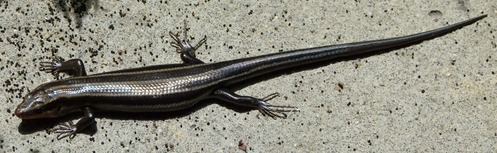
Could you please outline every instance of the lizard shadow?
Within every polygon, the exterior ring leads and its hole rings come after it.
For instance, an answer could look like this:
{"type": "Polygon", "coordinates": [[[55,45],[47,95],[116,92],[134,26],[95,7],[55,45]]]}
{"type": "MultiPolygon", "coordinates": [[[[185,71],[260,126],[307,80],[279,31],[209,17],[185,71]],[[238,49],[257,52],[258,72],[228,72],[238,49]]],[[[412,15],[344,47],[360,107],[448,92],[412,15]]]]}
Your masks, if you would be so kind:
{"type": "Polygon", "coordinates": [[[66,18],[70,26],[72,22],[71,16],[74,16],[75,24],[76,24],[76,28],[81,28],[83,24],[83,18],[87,15],[89,14],[89,10],[92,8],[100,8],[99,1],[100,0],[53,0],[54,4],[55,5],[57,9],[61,10],[63,13],[64,18],[66,18]]]}
{"type": "MultiPolygon", "coordinates": [[[[24,135],[30,134],[38,131],[47,130],[54,127],[55,126],[60,123],[68,122],[77,118],[81,117],[81,114],[75,113],[61,117],[53,118],[29,119],[23,119],[21,123],[19,124],[18,128],[18,132],[24,135]]],[[[96,124],[92,124],[87,128],[83,131],[81,133],[85,134],[92,135],[97,132],[96,124]]]]}

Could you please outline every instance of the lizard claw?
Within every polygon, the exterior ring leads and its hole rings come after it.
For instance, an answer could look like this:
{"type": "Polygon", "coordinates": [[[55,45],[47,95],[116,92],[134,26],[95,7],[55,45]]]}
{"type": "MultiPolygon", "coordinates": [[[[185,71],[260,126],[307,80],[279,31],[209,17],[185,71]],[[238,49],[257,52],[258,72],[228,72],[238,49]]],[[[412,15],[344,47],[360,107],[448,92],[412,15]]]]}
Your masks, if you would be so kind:
{"type": "Polygon", "coordinates": [[[56,57],[55,56],[51,62],[47,61],[44,61],[40,62],[40,65],[39,70],[48,73],[52,73],[54,75],[58,75],[61,66],[64,59],[60,58],[62,57],[56,57]]]}
{"type": "Polygon", "coordinates": [[[57,138],[58,140],[62,139],[66,137],[68,137],[71,139],[73,139],[75,137],[76,133],[76,126],[71,122],[64,122],[66,123],[62,123],[53,128],[47,130],[48,133],[57,133],[57,138]]]}
{"type": "Polygon", "coordinates": [[[176,33],[176,34],[172,32],[169,32],[170,37],[174,40],[169,44],[176,49],[176,52],[181,53],[185,50],[188,50],[186,49],[189,45],[190,49],[192,47],[188,44],[184,44],[180,38],[179,37],[179,33],[176,33]]]}
{"type": "Polygon", "coordinates": [[[193,56],[196,54],[194,52],[201,46],[206,43],[207,37],[205,36],[196,44],[198,45],[192,46],[189,42],[187,33],[188,29],[186,19],[184,22],[184,28],[183,32],[184,38],[182,39],[180,38],[180,34],[178,33],[169,32],[170,37],[174,40],[169,44],[176,49],[176,52],[181,53],[188,53],[193,56]]]}
{"type": "Polygon", "coordinates": [[[296,107],[292,106],[290,106],[271,105],[266,102],[268,101],[275,98],[280,96],[280,94],[278,93],[273,93],[259,100],[258,110],[264,115],[267,115],[275,119],[278,118],[285,118],[287,117],[286,112],[294,112],[300,110],[296,107]]]}

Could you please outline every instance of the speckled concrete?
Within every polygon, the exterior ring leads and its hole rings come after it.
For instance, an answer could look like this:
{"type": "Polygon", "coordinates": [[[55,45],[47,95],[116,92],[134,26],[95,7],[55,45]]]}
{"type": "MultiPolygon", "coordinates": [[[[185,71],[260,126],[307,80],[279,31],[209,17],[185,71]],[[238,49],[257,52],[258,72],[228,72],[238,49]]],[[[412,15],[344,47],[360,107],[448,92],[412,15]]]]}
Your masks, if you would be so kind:
{"type": "Polygon", "coordinates": [[[103,1],[91,0],[83,7],[64,9],[51,0],[0,0],[0,103],[0,152],[138,152],[243,152],[238,146],[241,140],[247,148],[247,152],[374,152],[397,151],[420,152],[491,152],[497,150],[497,69],[496,14],[497,2],[493,0],[388,1],[384,2],[337,0],[333,2],[323,1],[224,1],[179,1],[175,2],[154,0],[122,1],[103,1]],[[206,34],[208,38],[207,46],[200,49],[198,57],[207,62],[214,62],[247,57],[295,49],[405,35],[437,28],[483,14],[490,14],[487,18],[450,34],[409,47],[359,59],[343,60],[314,69],[294,70],[288,73],[260,80],[236,92],[261,97],[274,92],[282,93],[282,97],[272,100],[273,104],[298,106],[301,111],[288,114],[288,118],[275,120],[263,116],[257,111],[234,110],[220,101],[213,101],[182,114],[168,114],[158,117],[143,116],[136,114],[131,117],[114,117],[113,113],[100,114],[93,132],[78,135],[73,139],[56,140],[56,135],[46,134],[45,130],[61,120],[40,121],[28,124],[14,116],[13,112],[25,94],[40,84],[55,79],[50,75],[36,71],[39,62],[55,55],[67,58],[82,58],[90,74],[140,66],[180,62],[178,55],[170,45],[169,31],[179,31],[182,27],[184,18],[188,21],[192,42],[196,42],[206,34]],[[79,16],[72,11],[83,12],[79,16]]]}

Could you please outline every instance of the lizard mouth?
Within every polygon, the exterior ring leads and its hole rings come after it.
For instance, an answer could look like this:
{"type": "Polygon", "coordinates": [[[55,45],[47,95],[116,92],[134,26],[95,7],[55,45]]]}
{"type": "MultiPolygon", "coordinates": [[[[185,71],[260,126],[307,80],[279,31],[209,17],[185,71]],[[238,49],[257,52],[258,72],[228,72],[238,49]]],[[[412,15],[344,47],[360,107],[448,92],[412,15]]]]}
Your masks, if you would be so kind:
{"type": "Polygon", "coordinates": [[[33,117],[29,117],[33,115],[29,115],[29,113],[21,108],[21,106],[19,106],[15,111],[15,115],[20,118],[23,119],[30,119],[33,117]]]}

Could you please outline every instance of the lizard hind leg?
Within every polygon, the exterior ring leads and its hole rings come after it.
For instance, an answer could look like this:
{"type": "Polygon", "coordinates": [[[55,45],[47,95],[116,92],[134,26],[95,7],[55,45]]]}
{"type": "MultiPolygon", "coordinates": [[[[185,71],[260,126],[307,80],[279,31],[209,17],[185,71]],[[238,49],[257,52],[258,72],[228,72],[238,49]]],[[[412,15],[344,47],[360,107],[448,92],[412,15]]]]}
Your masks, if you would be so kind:
{"type": "Polygon", "coordinates": [[[288,106],[272,105],[268,103],[268,101],[275,98],[279,96],[279,94],[278,93],[274,93],[267,96],[263,98],[258,98],[247,96],[242,96],[228,90],[224,89],[219,89],[214,92],[214,93],[213,97],[232,103],[240,106],[251,107],[259,110],[262,114],[266,116],[266,115],[275,119],[278,118],[285,118],[287,117],[286,113],[289,112],[293,112],[298,111],[298,108],[293,106],[288,106]]]}

